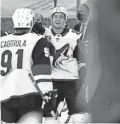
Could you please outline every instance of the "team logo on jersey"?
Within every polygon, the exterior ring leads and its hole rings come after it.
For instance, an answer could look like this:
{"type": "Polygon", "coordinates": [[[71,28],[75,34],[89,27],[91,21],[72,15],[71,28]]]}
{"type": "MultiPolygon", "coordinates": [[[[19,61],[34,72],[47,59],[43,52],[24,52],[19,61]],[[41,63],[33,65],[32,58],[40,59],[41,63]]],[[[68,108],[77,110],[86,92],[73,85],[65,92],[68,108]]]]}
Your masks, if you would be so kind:
{"type": "Polygon", "coordinates": [[[45,39],[46,37],[48,41],[51,42],[51,36],[45,36],[45,39]]]}
{"type": "Polygon", "coordinates": [[[55,55],[54,58],[53,62],[53,66],[56,67],[56,64],[58,66],[60,66],[58,65],[63,63],[61,62],[69,59],[69,56],[67,54],[69,50],[69,44],[65,44],[67,45],[64,45],[61,49],[57,50],[55,55]]]}

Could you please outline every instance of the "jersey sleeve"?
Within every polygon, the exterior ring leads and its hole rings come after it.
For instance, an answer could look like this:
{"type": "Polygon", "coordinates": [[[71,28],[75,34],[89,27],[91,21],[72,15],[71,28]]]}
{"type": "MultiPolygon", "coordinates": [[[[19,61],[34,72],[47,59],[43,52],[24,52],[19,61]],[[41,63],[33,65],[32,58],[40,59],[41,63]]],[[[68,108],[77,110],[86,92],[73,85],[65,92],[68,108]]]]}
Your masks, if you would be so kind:
{"type": "Polygon", "coordinates": [[[34,78],[34,79],[36,82],[39,88],[42,92],[44,94],[53,89],[51,77],[51,66],[49,56],[49,49],[48,42],[46,38],[41,38],[36,44],[33,50],[32,55],[33,62],[32,71],[34,78]]]}

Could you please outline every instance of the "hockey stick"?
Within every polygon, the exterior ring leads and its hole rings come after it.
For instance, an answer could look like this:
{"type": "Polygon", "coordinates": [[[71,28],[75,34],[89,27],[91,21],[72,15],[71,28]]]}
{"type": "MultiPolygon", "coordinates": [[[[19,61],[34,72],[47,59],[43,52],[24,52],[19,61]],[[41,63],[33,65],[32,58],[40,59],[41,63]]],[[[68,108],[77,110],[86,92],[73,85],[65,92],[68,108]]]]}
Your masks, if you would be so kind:
{"type": "MultiPolygon", "coordinates": [[[[42,107],[40,108],[44,109],[44,107],[47,102],[44,98],[44,96],[42,92],[39,88],[34,79],[32,75],[29,73],[29,76],[35,87],[40,94],[43,100],[42,107]]],[[[55,115],[54,111],[52,111],[50,112],[52,116],[56,119],[56,113],[55,115]]]]}

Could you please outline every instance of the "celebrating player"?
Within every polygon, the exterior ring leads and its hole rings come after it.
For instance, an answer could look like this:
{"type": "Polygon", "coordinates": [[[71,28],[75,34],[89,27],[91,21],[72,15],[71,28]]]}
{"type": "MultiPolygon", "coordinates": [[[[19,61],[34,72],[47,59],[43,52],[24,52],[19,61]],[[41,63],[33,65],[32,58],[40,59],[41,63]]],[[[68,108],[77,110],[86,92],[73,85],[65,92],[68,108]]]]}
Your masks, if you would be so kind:
{"type": "MultiPolygon", "coordinates": [[[[77,108],[76,103],[76,98],[77,94],[81,87],[83,87],[83,80],[84,80],[86,64],[84,60],[83,54],[81,54],[80,49],[79,43],[81,42],[77,39],[80,39],[82,35],[83,34],[79,34],[75,31],[66,27],[66,22],[68,18],[67,12],[65,8],[61,7],[56,7],[50,12],[51,26],[47,29],[45,31],[45,35],[48,40],[53,44],[56,50],[56,54],[54,56],[52,66],[52,76],[54,88],[58,89],[58,97],[57,102],[63,101],[65,96],[65,100],[66,100],[69,112],[69,114],[73,120],[73,122],[79,121],[77,120],[78,116],[76,115],[80,115],[79,122],[83,122],[83,120],[86,121],[86,119],[81,119],[81,115],[86,118],[86,114],[83,113],[87,112],[86,107],[86,102],[84,98],[84,104],[78,103],[81,104],[81,108],[79,109],[77,108]],[[82,112],[82,114],[79,113],[82,112]]],[[[82,101],[83,101],[82,97],[81,100],[82,101]]]]}
{"type": "Polygon", "coordinates": [[[1,80],[1,119],[3,122],[12,123],[33,123],[33,124],[42,122],[42,118],[41,107],[43,99],[36,88],[37,87],[42,93],[44,95],[49,92],[53,88],[50,75],[51,73],[50,61],[49,56],[49,47],[48,40],[43,37],[42,35],[37,36],[39,35],[32,33],[30,33],[33,25],[34,18],[34,14],[32,10],[25,8],[21,8],[16,10],[12,17],[14,30],[15,30],[15,33],[0,38],[0,45],[1,49],[0,56],[0,60],[1,66],[0,64],[1,72],[0,78],[1,80]]]}

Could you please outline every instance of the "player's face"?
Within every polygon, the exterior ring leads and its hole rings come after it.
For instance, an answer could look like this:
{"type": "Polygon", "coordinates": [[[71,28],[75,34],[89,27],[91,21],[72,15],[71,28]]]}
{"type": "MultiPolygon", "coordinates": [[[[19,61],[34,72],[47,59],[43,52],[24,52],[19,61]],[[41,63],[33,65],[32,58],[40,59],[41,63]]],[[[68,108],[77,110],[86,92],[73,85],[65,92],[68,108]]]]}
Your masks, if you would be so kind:
{"type": "Polygon", "coordinates": [[[52,22],[53,26],[57,29],[60,29],[64,26],[65,22],[65,15],[62,13],[55,13],[54,15],[53,13],[52,22]]]}

